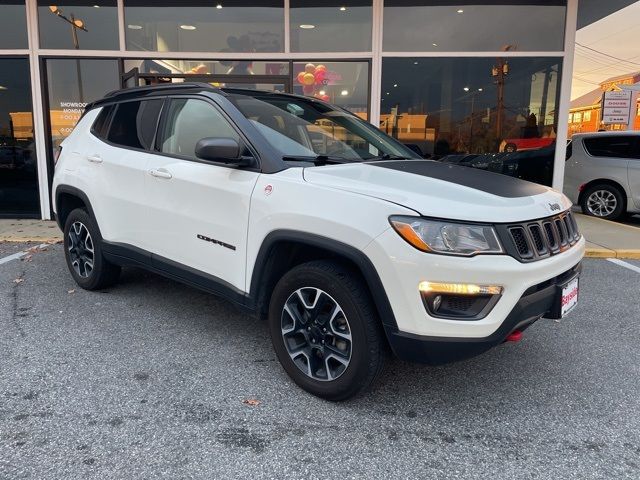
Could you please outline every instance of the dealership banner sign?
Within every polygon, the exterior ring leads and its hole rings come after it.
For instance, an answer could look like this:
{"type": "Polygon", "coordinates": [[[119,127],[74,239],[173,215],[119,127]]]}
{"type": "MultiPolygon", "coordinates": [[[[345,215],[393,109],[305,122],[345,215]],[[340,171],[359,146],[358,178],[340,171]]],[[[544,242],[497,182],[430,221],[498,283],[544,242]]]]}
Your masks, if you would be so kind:
{"type": "Polygon", "coordinates": [[[603,93],[602,106],[602,122],[605,124],[623,124],[628,125],[631,117],[630,115],[632,99],[632,91],[608,91],[603,93]]]}

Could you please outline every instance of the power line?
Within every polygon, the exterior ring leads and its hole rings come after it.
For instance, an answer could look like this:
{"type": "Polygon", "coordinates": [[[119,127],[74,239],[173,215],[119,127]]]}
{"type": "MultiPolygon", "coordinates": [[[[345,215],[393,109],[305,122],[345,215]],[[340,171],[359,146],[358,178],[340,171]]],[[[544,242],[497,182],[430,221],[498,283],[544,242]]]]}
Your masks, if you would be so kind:
{"type": "Polygon", "coordinates": [[[614,56],[598,50],[592,48],[582,44],[576,41],[576,45],[578,45],[583,48],[585,48],[589,50],[599,54],[613,59],[622,62],[624,62],[638,66],[640,66],[640,63],[634,62],[614,56]]]}

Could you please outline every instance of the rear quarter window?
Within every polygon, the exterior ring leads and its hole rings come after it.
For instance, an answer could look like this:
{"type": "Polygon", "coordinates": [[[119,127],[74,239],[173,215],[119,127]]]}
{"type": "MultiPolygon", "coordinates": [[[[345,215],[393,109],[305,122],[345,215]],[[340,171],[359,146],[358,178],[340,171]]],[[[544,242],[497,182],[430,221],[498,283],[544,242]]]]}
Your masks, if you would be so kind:
{"type": "Polygon", "coordinates": [[[109,125],[109,121],[114,109],[114,105],[108,105],[104,106],[96,118],[91,128],[91,132],[96,136],[102,139],[105,139],[107,134],[107,129],[109,125]]]}
{"type": "Polygon", "coordinates": [[[594,137],[584,138],[583,142],[585,149],[590,155],[598,157],[623,158],[629,158],[632,154],[635,141],[635,137],[631,136],[602,136],[600,137],[594,137]]]}

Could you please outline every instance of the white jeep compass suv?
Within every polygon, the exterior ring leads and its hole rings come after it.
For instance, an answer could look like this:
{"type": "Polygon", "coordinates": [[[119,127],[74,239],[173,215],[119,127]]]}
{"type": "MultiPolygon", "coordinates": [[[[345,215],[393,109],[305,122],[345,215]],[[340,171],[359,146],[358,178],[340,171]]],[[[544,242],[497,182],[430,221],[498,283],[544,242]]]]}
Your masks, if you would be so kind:
{"type": "Polygon", "coordinates": [[[217,89],[205,84],[186,83],[119,90],[90,105],[71,135],[62,143],[55,170],[52,197],[57,220],[63,230],[66,260],[73,278],[83,289],[103,289],[117,280],[121,266],[140,266],[224,297],[247,310],[267,318],[274,348],[281,365],[299,386],[316,395],[333,400],[347,399],[370,385],[382,367],[384,352],[389,348],[399,358],[436,364],[468,358],[515,337],[540,317],[561,318],[576,305],[584,242],[570,211],[571,203],[563,194],[546,187],[489,172],[417,158],[412,151],[349,112],[314,99],[291,95],[235,89],[217,89]]]}

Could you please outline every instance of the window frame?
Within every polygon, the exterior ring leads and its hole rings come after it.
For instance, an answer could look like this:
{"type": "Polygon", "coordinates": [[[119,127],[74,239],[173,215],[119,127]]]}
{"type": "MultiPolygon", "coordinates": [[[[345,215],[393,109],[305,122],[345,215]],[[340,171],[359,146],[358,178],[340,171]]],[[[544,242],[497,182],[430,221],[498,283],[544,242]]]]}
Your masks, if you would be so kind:
{"type": "Polygon", "coordinates": [[[261,172],[261,161],[256,149],[248,139],[244,133],[227,113],[215,102],[207,96],[199,95],[182,95],[167,95],[156,128],[153,145],[153,154],[175,159],[234,169],[239,169],[250,171],[261,172]],[[200,158],[165,152],[161,151],[161,145],[164,140],[164,134],[167,122],[170,102],[183,99],[192,99],[202,101],[206,103],[218,113],[225,120],[238,136],[242,146],[246,147],[249,151],[253,160],[253,165],[246,167],[239,167],[238,165],[201,159],[200,158]]]}

